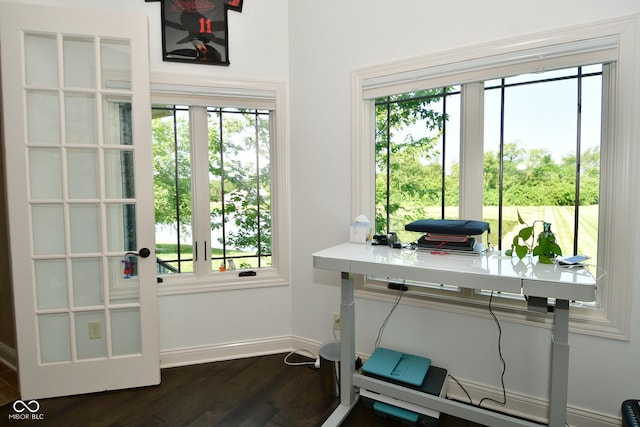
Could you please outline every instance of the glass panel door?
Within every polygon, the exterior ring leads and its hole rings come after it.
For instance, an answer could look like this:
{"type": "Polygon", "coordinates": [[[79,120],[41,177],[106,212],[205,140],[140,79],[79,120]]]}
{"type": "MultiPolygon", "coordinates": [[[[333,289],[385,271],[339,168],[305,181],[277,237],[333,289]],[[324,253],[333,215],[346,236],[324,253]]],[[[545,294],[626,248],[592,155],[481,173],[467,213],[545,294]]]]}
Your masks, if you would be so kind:
{"type": "Polygon", "coordinates": [[[17,141],[7,153],[10,236],[16,298],[16,322],[22,398],[37,398],[159,383],[154,255],[146,259],[138,257],[138,245],[153,248],[153,197],[151,159],[148,70],[147,58],[131,58],[133,49],[146,52],[146,18],[101,13],[99,24],[85,12],[14,4],[0,4],[3,84],[6,140],[17,141]],[[21,37],[24,43],[3,43],[21,37]],[[24,68],[14,60],[24,57],[24,68]],[[135,81],[142,92],[131,90],[135,81]],[[16,105],[24,98],[25,106],[16,105]]]}

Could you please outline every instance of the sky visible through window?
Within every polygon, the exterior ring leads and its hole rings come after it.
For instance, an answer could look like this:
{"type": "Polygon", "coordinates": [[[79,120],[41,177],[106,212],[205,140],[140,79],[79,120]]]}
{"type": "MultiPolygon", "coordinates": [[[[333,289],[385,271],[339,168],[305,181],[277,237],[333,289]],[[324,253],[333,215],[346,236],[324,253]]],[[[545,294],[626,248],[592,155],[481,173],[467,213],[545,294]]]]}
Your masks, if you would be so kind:
{"type": "MultiPolygon", "coordinates": [[[[529,149],[533,148],[547,150],[557,163],[565,156],[576,152],[576,134],[577,94],[578,90],[577,79],[567,79],[554,82],[528,84],[508,88],[505,103],[505,143],[517,143],[520,148],[529,149]]],[[[600,133],[601,79],[597,77],[582,79],[582,97],[581,150],[600,146],[600,133]]],[[[500,89],[485,90],[485,102],[484,141],[485,151],[498,151],[500,140],[500,89]]],[[[446,159],[446,167],[448,172],[453,164],[459,164],[460,120],[460,95],[447,98],[446,159]]],[[[527,74],[507,79],[506,84],[521,83],[576,74],[576,68],[534,74],[527,74]]],[[[421,136],[437,136],[437,131],[430,132],[419,122],[399,134],[400,139],[411,133],[416,139],[421,136]]],[[[602,71],[601,65],[583,68],[583,73],[602,71]]],[[[499,80],[485,81],[485,89],[501,84],[499,80]]],[[[432,103],[433,109],[441,109],[442,102],[432,103]]],[[[460,91],[457,85],[453,90],[460,91]]]]}

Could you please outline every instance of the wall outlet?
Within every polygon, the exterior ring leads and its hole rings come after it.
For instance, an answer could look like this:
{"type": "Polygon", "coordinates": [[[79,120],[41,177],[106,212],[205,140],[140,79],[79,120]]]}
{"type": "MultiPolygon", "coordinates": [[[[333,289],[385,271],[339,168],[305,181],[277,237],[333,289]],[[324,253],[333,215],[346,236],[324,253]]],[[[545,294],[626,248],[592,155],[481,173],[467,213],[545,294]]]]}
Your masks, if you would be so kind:
{"type": "Polygon", "coordinates": [[[338,313],[334,313],[333,316],[333,330],[340,330],[341,328],[340,314],[338,313]]]}
{"type": "Polygon", "coordinates": [[[101,339],[102,326],[100,321],[94,321],[88,323],[89,335],[89,339],[101,339]]]}

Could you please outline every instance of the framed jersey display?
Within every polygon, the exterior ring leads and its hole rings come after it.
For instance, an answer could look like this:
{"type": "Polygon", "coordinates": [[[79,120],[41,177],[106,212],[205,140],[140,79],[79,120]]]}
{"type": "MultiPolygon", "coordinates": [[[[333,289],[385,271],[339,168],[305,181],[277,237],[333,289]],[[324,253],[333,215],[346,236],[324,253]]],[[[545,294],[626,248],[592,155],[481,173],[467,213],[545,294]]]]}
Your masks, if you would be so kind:
{"type": "Polygon", "coordinates": [[[227,18],[229,10],[241,12],[243,0],[145,0],[145,2],[161,2],[163,60],[168,61],[229,66],[228,34],[228,22],[227,18]]]}

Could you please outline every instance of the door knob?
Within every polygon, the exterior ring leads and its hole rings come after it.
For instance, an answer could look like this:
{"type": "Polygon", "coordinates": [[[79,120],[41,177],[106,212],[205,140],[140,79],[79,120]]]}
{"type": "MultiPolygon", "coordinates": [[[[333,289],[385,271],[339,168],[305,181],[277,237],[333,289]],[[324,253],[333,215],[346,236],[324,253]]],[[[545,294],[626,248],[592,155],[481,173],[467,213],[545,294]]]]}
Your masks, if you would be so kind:
{"type": "Polygon", "coordinates": [[[138,256],[142,258],[146,258],[150,256],[151,252],[148,248],[144,247],[146,248],[142,248],[137,252],[128,252],[124,255],[133,255],[138,256]]]}

